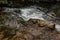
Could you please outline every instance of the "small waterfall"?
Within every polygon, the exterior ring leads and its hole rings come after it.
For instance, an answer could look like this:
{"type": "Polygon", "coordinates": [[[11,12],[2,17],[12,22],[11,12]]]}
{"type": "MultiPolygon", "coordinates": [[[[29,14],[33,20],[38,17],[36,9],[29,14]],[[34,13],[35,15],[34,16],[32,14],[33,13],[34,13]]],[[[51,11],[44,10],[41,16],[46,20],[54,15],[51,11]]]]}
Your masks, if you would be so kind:
{"type": "Polygon", "coordinates": [[[26,21],[27,21],[31,18],[35,19],[39,19],[44,20],[44,18],[42,17],[44,13],[44,12],[39,10],[34,7],[35,8],[31,7],[28,7],[30,8],[3,8],[6,9],[2,12],[13,12],[13,14],[19,16],[17,17],[21,17],[26,21]]]}
{"type": "Polygon", "coordinates": [[[41,7],[39,7],[41,10],[38,9],[38,7],[32,6],[31,7],[23,8],[7,8],[5,7],[3,12],[12,12],[15,17],[20,17],[24,19],[26,21],[27,21],[32,18],[32,19],[36,19],[45,20],[52,21],[56,24],[55,28],[60,32],[60,25],[58,23],[57,25],[56,19],[55,19],[51,17],[52,15],[51,14],[55,12],[50,12],[46,14],[45,13],[43,10],[44,9],[46,12],[47,10],[43,8],[41,7]]]}

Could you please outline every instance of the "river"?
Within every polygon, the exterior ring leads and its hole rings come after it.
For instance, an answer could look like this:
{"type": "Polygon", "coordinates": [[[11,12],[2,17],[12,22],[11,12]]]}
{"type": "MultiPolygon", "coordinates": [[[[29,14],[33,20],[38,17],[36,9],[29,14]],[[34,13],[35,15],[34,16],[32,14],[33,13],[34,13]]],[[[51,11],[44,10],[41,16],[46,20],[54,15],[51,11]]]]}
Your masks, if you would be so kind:
{"type": "Polygon", "coordinates": [[[13,14],[13,17],[20,17],[24,19],[26,21],[28,21],[30,19],[38,19],[42,20],[53,21],[55,24],[55,28],[58,29],[56,30],[60,32],[60,25],[58,23],[59,21],[51,17],[53,13],[54,15],[54,13],[55,12],[51,11],[46,14],[45,11],[47,11],[47,9],[41,7],[33,6],[29,6],[31,7],[19,8],[10,8],[4,7],[4,11],[2,12],[13,12],[12,16],[13,14]]]}

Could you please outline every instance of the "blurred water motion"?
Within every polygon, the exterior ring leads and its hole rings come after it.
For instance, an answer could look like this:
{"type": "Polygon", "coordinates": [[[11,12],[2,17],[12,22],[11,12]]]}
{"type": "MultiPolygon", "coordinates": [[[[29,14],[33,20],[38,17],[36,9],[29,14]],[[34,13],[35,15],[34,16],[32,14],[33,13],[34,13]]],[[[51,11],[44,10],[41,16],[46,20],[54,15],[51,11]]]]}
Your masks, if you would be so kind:
{"type": "Polygon", "coordinates": [[[48,10],[41,7],[31,6],[31,7],[19,8],[4,8],[4,11],[2,12],[13,12],[13,16],[14,15],[13,17],[21,17],[22,18],[26,21],[28,21],[30,19],[37,19],[50,21],[54,22],[56,25],[55,29],[56,27],[58,31],[60,31],[59,28],[60,30],[60,25],[58,24],[59,20],[60,19],[56,20],[57,18],[52,15],[53,13],[54,15],[56,14],[52,11],[51,11],[46,14],[44,11],[45,10],[46,11],[48,10]],[[41,10],[40,11],[40,9],[41,9],[41,10]]]}

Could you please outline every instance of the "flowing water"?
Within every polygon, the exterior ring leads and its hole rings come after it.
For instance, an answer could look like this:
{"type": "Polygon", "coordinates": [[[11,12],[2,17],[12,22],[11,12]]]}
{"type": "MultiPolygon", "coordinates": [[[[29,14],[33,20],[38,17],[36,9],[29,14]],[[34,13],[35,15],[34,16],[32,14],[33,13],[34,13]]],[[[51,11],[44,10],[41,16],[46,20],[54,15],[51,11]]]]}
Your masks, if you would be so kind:
{"type": "MultiPolygon", "coordinates": [[[[8,8],[4,7],[4,11],[2,12],[12,12],[13,14],[12,13],[13,17],[20,17],[24,19],[26,21],[27,21],[32,18],[33,19],[38,19],[43,20],[52,21],[56,24],[55,28],[59,31],[60,31],[60,25],[58,23],[59,21],[54,18],[53,18],[51,14],[54,14],[54,12],[52,11],[46,14],[47,13],[43,12],[48,10],[41,7],[32,6],[34,7],[30,7],[20,8],[8,8]],[[39,10],[40,9],[42,10],[39,10]]],[[[17,23],[16,24],[17,26],[17,23]]]]}

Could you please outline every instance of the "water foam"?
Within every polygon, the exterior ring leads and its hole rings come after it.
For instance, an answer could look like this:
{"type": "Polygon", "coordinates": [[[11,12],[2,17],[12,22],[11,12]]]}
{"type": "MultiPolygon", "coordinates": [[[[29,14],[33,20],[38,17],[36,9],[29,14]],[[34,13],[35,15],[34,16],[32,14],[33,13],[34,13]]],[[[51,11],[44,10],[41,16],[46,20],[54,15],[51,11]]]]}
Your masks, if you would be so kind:
{"type": "MultiPolygon", "coordinates": [[[[36,19],[45,20],[47,19],[44,19],[48,17],[47,21],[49,18],[50,17],[46,16],[42,15],[45,14],[43,11],[36,9],[36,7],[32,8],[34,7],[29,7],[27,8],[3,8],[5,9],[4,12],[12,12],[18,16],[18,17],[22,17],[25,21],[27,21],[32,18],[32,19],[36,19]],[[44,16],[45,18],[42,17],[44,16]]],[[[58,29],[56,30],[60,32],[60,25],[56,23],[56,24],[55,28],[58,29]]],[[[54,18],[50,19],[51,20],[55,21],[52,19],[54,18]]],[[[50,11],[49,15],[51,13],[50,11]]],[[[53,13],[53,12],[52,11],[52,13],[53,13]]]]}

